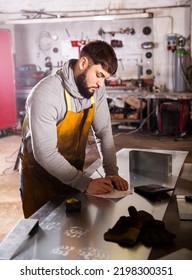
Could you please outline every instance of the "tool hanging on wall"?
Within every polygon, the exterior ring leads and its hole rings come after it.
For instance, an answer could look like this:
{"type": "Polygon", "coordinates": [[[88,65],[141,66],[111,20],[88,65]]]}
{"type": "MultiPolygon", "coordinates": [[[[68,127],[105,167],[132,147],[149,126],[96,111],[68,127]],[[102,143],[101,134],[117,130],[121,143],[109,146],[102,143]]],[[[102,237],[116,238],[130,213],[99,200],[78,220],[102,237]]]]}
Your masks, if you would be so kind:
{"type": "Polygon", "coordinates": [[[52,70],[52,65],[51,58],[50,57],[46,57],[45,60],[45,66],[51,70],[52,70]]]}
{"type": "MultiPolygon", "coordinates": [[[[88,40],[82,39],[78,40],[71,40],[71,43],[72,47],[78,47],[78,52],[80,55],[80,53],[82,46],[86,45],[87,41],[88,40]]],[[[83,32],[81,35],[81,38],[84,38],[83,32]]]]}
{"type": "Polygon", "coordinates": [[[133,35],[135,34],[135,30],[134,28],[130,28],[128,27],[124,29],[122,28],[121,27],[119,31],[106,31],[108,32],[104,31],[101,27],[98,31],[98,34],[103,38],[104,33],[105,34],[109,34],[114,37],[116,33],[117,34],[128,34],[133,35]]]}
{"type": "Polygon", "coordinates": [[[123,61],[122,59],[118,59],[119,63],[120,62],[122,69],[123,70],[125,70],[124,66],[123,61]]]}
{"type": "Polygon", "coordinates": [[[52,39],[51,34],[47,31],[41,31],[38,36],[37,41],[39,49],[45,53],[46,55],[47,57],[50,49],[51,49],[52,45],[52,39]]]}
{"type": "Polygon", "coordinates": [[[155,45],[154,46],[154,42],[145,42],[141,44],[142,49],[153,49],[155,45]]]}
{"type": "Polygon", "coordinates": [[[123,34],[127,34],[134,35],[135,33],[135,29],[134,28],[130,28],[128,27],[124,29],[122,28],[120,28],[120,32],[119,33],[123,34]]]}
{"type": "Polygon", "coordinates": [[[86,44],[86,40],[71,40],[71,43],[72,47],[78,47],[79,55],[80,53],[81,47],[86,44]]]}
{"type": "Polygon", "coordinates": [[[114,48],[118,47],[117,48],[123,47],[123,43],[122,40],[117,40],[113,39],[112,41],[111,39],[111,46],[114,48]]]}

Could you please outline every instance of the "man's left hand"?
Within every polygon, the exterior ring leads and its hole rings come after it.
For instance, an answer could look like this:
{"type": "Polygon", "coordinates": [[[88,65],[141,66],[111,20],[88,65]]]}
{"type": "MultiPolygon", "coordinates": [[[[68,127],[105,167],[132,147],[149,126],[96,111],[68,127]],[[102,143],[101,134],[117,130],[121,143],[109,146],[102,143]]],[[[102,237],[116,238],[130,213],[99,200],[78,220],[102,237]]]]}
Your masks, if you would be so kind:
{"type": "Polygon", "coordinates": [[[111,179],[111,181],[115,189],[117,189],[121,191],[125,191],[128,190],[128,182],[120,176],[118,175],[114,175],[112,176],[107,176],[107,178],[111,179]]]}

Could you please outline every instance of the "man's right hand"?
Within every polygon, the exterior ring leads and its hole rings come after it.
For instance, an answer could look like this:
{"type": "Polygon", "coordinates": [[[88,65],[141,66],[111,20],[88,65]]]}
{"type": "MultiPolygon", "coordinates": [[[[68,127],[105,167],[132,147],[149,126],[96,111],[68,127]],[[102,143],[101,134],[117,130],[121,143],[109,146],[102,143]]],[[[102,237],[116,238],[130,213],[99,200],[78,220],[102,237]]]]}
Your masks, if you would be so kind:
{"type": "Polygon", "coordinates": [[[99,178],[91,180],[85,192],[90,194],[94,194],[96,195],[108,193],[112,191],[113,190],[113,186],[111,180],[108,178],[99,178]]]}

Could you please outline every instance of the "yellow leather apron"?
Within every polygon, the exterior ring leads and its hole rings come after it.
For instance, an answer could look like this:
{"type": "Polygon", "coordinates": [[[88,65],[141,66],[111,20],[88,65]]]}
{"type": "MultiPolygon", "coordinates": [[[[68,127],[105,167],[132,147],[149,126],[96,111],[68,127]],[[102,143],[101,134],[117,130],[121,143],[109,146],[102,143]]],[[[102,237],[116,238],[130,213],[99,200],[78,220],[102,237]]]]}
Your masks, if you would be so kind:
{"type": "MultiPolygon", "coordinates": [[[[47,202],[58,195],[66,195],[78,192],[79,191],[67,185],[66,185],[50,174],[36,162],[32,153],[26,153],[25,140],[22,159],[22,167],[23,189],[22,194],[23,210],[25,218],[29,217],[47,202]]],[[[57,130],[58,140],[57,145],[59,153],[65,157],[69,162],[79,170],[83,170],[83,168],[85,157],[85,152],[86,146],[95,108],[94,97],[91,98],[91,107],[79,112],[72,112],[71,109],[70,95],[65,89],[65,95],[67,107],[67,112],[64,118],[57,126],[57,130]]]]}

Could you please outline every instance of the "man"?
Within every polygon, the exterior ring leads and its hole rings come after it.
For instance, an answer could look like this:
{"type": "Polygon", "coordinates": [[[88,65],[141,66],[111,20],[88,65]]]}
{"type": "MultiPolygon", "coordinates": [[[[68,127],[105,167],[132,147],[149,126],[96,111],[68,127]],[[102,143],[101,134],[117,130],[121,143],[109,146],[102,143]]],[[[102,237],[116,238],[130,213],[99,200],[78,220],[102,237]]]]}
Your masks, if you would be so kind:
{"type": "Polygon", "coordinates": [[[24,215],[26,218],[30,216],[48,201],[58,195],[73,194],[78,191],[89,194],[101,194],[111,192],[114,183],[119,190],[127,190],[129,184],[125,180],[118,175],[118,168],[116,164],[116,157],[111,126],[110,117],[106,95],[104,81],[116,72],[117,68],[117,59],[114,51],[110,45],[103,41],[93,41],[84,46],[81,52],[78,60],[72,59],[65,63],[62,69],[55,74],[50,75],[39,82],[32,90],[26,102],[26,115],[23,126],[23,139],[21,188],[24,215]],[[85,151],[90,128],[92,128],[101,157],[103,167],[107,177],[94,179],[87,177],[83,172],[83,166],[85,158],[85,151]]]}

